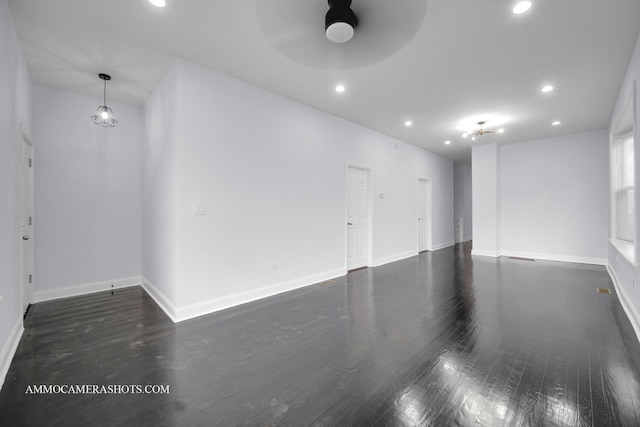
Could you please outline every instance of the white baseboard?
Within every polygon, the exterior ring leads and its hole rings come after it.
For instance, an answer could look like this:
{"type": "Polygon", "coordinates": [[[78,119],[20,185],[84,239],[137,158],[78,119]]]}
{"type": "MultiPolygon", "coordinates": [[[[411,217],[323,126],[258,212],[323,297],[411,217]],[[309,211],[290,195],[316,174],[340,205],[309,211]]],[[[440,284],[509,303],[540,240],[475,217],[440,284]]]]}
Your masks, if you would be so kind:
{"type": "Polygon", "coordinates": [[[496,258],[501,256],[500,252],[496,251],[490,251],[484,250],[472,249],[471,254],[472,256],[476,255],[477,256],[491,257],[496,258]]]}
{"type": "Polygon", "coordinates": [[[464,237],[463,240],[457,239],[455,241],[456,244],[469,242],[470,240],[471,242],[472,238],[471,236],[467,237],[464,237]]]}
{"type": "Polygon", "coordinates": [[[506,256],[524,258],[529,258],[538,260],[542,260],[563,262],[587,264],[599,265],[603,266],[607,264],[607,260],[598,258],[584,257],[568,255],[523,252],[511,251],[501,251],[500,256],[506,256]]]}
{"type": "Polygon", "coordinates": [[[147,293],[174,323],[178,323],[177,316],[177,308],[169,299],[166,295],[162,292],[146,278],[143,275],[141,282],[141,286],[147,293]]]}
{"type": "Polygon", "coordinates": [[[374,261],[372,266],[375,267],[381,266],[390,263],[398,261],[418,255],[418,250],[413,250],[402,253],[397,254],[390,256],[380,258],[374,261]]]}
{"type": "Polygon", "coordinates": [[[456,245],[454,241],[450,241],[450,242],[438,244],[432,246],[432,251],[434,251],[442,249],[456,245]]]}
{"type": "Polygon", "coordinates": [[[288,281],[226,296],[184,306],[176,306],[156,287],[147,280],[143,279],[143,287],[173,321],[177,323],[186,320],[254,301],[296,289],[308,286],[339,277],[343,276],[347,273],[345,269],[340,269],[288,281]]]}
{"type": "Polygon", "coordinates": [[[620,302],[633,328],[637,338],[640,342],[640,315],[636,309],[621,283],[614,269],[607,262],[606,267],[612,281],[620,302]]]}
{"type": "Polygon", "coordinates": [[[22,316],[19,316],[7,340],[3,346],[0,355],[0,389],[1,389],[6,377],[24,330],[22,316]]]}
{"type": "Polygon", "coordinates": [[[34,294],[34,303],[52,300],[88,294],[102,291],[141,285],[141,276],[134,276],[132,277],[82,284],[63,288],[59,288],[48,290],[36,290],[34,294]]]}

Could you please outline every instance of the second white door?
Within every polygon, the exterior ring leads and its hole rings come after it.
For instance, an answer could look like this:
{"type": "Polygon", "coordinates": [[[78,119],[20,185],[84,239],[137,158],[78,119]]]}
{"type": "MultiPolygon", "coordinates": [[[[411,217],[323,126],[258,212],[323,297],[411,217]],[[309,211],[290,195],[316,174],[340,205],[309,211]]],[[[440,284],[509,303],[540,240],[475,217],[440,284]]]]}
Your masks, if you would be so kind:
{"type": "Polygon", "coordinates": [[[419,179],[417,189],[417,218],[418,240],[418,250],[419,252],[431,249],[431,242],[430,233],[431,229],[430,206],[430,180],[419,179]]]}
{"type": "Polygon", "coordinates": [[[351,270],[367,266],[368,260],[368,229],[369,225],[368,210],[368,196],[369,174],[367,170],[353,167],[349,167],[347,177],[347,269],[351,270]]]}

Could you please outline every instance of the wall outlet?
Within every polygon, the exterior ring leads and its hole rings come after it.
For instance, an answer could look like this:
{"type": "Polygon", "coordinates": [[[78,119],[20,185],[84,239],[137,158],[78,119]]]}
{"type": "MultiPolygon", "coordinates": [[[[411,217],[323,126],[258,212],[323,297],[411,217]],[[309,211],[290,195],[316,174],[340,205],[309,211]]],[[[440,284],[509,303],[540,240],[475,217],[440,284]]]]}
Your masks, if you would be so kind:
{"type": "Polygon", "coordinates": [[[277,263],[270,263],[269,266],[269,270],[278,270],[279,266],[279,264],[277,263]]]}
{"type": "Polygon", "coordinates": [[[193,215],[206,215],[206,204],[202,203],[194,203],[193,206],[193,215]]]}

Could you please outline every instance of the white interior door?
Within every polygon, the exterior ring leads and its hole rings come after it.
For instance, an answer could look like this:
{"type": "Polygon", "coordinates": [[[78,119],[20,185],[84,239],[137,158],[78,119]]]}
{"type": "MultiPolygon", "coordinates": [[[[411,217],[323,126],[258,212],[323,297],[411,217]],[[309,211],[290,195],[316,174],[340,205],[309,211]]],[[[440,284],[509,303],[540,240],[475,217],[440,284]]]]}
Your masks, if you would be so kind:
{"type": "Polygon", "coordinates": [[[368,258],[368,236],[369,232],[368,203],[368,197],[369,175],[367,170],[353,167],[349,167],[347,181],[347,269],[351,270],[367,266],[368,258]]]}
{"type": "Polygon", "coordinates": [[[33,286],[34,255],[33,224],[33,194],[34,190],[33,147],[27,137],[23,134],[21,145],[22,145],[21,178],[21,270],[22,276],[22,303],[23,313],[26,313],[28,307],[32,300],[33,286]]]}
{"type": "Polygon", "coordinates": [[[431,191],[430,180],[418,179],[417,192],[417,220],[418,242],[418,251],[420,252],[432,249],[431,240],[431,191]]]}
{"type": "Polygon", "coordinates": [[[418,250],[419,252],[427,250],[426,243],[426,198],[426,182],[422,179],[418,180],[417,197],[417,217],[418,239],[418,250]]]}

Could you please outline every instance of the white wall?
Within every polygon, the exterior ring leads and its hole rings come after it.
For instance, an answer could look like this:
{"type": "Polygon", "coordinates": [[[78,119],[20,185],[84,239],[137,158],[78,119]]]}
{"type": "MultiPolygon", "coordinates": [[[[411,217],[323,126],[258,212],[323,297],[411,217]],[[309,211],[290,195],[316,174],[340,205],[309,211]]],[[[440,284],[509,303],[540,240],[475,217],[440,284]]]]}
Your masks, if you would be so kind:
{"type": "Polygon", "coordinates": [[[20,256],[21,251],[20,240],[20,192],[21,122],[29,132],[31,118],[30,81],[8,5],[6,0],[0,0],[0,298],[0,364],[0,387],[3,382],[16,346],[22,332],[21,285],[20,256]]]}
{"type": "MultiPolygon", "coordinates": [[[[431,178],[433,182],[433,246],[445,246],[453,243],[453,163],[444,158],[239,81],[179,60],[156,96],[171,99],[180,106],[173,119],[177,126],[177,136],[146,142],[148,150],[157,149],[166,153],[176,150],[177,165],[176,218],[164,218],[177,224],[176,274],[174,278],[157,275],[159,269],[144,265],[144,274],[177,308],[195,305],[219,307],[310,283],[345,273],[345,182],[347,162],[372,167],[374,192],[373,235],[373,265],[417,254],[416,189],[419,177],[431,178]],[[192,216],[192,203],[207,203],[207,216],[192,216]],[[175,280],[175,294],[155,282],[175,280]],[[278,263],[278,269],[268,269],[271,263],[278,263]]],[[[156,123],[164,104],[155,101],[147,105],[147,123],[156,123]]],[[[171,193],[170,187],[147,180],[142,192],[156,194],[161,188],[171,193]]],[[[167,165],[167,173],[172,174],[174,165],[167,165]]]]}
{"type": "Polygon", "coordinates": [[[177,277],[176,273],[177,251],[177,232],[178,220],[176,216],[177,210],[177,149],[182,140],[181,136],[178,132],[183,129],[180,125],[181,112],[178,95],[178,71],[175,65],[157,87],[144,106],[144,119],[142,165],[142,268],[148,290],[160,304],[174,306],[177,301],[177,277]],[[161,301],[163,295],[169,301],[161,301]]]}
{"type": "Polygon", "coordinates": [[[471,240],[473,234],[472,229],[472,176],[471,165],[467,164],[462,164],[454,166],[454,221],[456,225],[461,223],[463,231],[462,239],[461,240],[457,226],[456,228],[455,241],[458,242],[471,240]]]}
{"type": "MultiPolygon", "coordinates": [[[[90,117],[103,100],[34,84],[33,94],[34,124],[33,132],[35,149],[35,194],[36,258],[35,287],[36,301],[70,295],[68,288],[78,287],[84,292],[87,285],[108,281],[134,280],[138,282],[141,271],[141,178],[140,167],[141,159],[142,117],[140,108],[110,103],[119,122],[115,128],[106,128],[94,125],[90,117]]],[[[96,76],[96,90],[101,91],[101,86],[96,76]]]]}
{"type": "Polygon", "coordinates": [[[604,264],[607,256],[608,204],[608,139],[606,131],[597,131],[500,146],[500,157],[500,247],[503,254],[518,255],[538,258],[604,264]]]}
{"type": "Polygon", "coordinates": [[[489,256],[499,256],[499,179],[498,175],[499,169],[499,146],[494,143],[472,147],[472,202],[473,254],[489,256]]]}
{"type": "Polygon", "coordinates": [[[596,131],[540,140],[499,146],[495,144],[473,147],[473,210],[474,226],[473,247],[474,254],[494,256],[506,255],[573,262],[604,264],[607,256],[608,188],[608,140],[606,131],[596,131]]]}
{"type": "MultiPolygon", "coordinates": [[[[640,286],[640,275],[636,266],[628,261],[610,242],[608,248],[608,266],[623,306],[633,325],[637,335],[640,339],[640,286]]],[[[640,80],[640,36],[639,38],[624,80],[621,86],[616,106],[612,115],[609,129],[612,133],[622,117],[633,86],[633,82],[640,80]]],[[[640,197],[636,197],[636,247],[640,241],[640,197]]],[[[636,127],[635,142],[635,164],[640,166],[640,149],[638,132],[636,127]]],[[[636,104],[635,112],[636,126],[640,124],[640,107],[636,104]]],[[[636,165],[636,178],[635,182],[636,188],[640,188],[640,174],[636,165]]],[[[640,98],[640,82],[636,86],[636,103],[640,98]]],[[[636,249],[636,265],[638,258],[638,253],[636,249]]]]}

